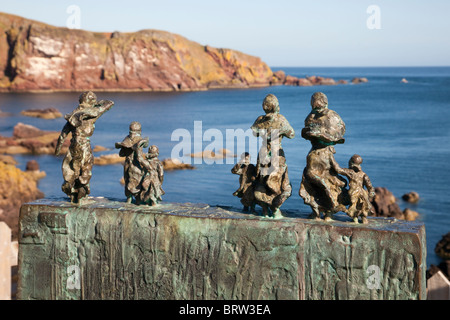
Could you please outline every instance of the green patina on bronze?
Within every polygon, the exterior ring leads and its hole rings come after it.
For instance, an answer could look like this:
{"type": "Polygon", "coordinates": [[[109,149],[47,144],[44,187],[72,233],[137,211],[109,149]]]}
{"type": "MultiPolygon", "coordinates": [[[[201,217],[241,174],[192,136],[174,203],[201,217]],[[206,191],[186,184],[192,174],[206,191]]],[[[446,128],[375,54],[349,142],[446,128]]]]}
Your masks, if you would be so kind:
{"type": "Polygon", "coordinates": [[[18,295],[20,299],[424,299],[426,262],[425,229],[423,223],[399,221],[394,219],[370,218],[368,224],[355,224],[346,216],[335,216],[335,220],[328,222],[307,219],[307,215],[286,211],[280,220],[242,213],[237,209],[216,207],[200,204],[177,204],[163,203],[153,207],[136,205],[89,197],[82,205],[42,200],[22,206],[20,223],[19,276],[18,295]],[[371,265],[380,268],[378,288],[369,287],[374,275],[369,271],[371,265]],[[79,288],[73,285],[73,267],[79,270],[79,288]]]}

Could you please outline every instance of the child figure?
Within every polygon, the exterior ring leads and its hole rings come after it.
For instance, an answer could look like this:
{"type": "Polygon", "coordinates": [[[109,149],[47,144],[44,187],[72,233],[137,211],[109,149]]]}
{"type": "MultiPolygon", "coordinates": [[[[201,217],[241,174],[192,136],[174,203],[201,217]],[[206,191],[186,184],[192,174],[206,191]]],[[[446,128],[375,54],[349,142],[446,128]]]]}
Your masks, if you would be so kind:
{"type": "Polygon", "coordinates": [[[348,193],[349,195],[350,205],[347,210],[347,214],[358,224],[358,217],[361,216],[363,225],[368,223],[367,217],[372,208],[371,202],[375,196],[375,190],[372,185],[370,180],[366,173],[362,171],[361,166],[363,160],[359,155],[355,154],[349,159],[349,169],[343,168],[335,167],[336,172],[347,177],[349,181],[349,189],[348,193]],[[366,187],[367,191],[363,188],[366,187]]]}
{"type": "Polygon", "coordinates": [[[165,193],[162,188],[162,184],[164,179],[164,171],[163,166],[160,160],[158,159],[159,151],[158,147],[154,145],[149,147],[147,156],[143,154],[142,149],[138,150],[138,154],[137,155],[139,163],[141,164],[145,171],[145,175],[142,183],[141,200],[151,206],[156,206],[161,200],[162,202],[162,197],[165,193]]]}
{"type": "Polygon", "coordinates": [[[254,182],[256,175],[256,167],[250,163],[250,155],[248,152],[244,152],[241,156],[241,160],[231,169],[231,172],[240,176],[239,181],[240,185],[238,189],[232,194],[240,198],[241,198],[241,202],[244,206],[243,211],[246,212],[251,208],[251,212],[255,212],[255,203],[253,182],[254,182]]]}

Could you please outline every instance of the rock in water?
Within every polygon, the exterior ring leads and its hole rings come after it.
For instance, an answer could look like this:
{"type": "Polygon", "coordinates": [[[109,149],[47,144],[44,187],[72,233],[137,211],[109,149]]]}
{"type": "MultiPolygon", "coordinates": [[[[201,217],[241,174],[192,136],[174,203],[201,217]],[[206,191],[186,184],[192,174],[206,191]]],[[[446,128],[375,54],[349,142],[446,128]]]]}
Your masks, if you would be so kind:
{"type": "Polygon", "coordinates": [[[21,111],[21,114],[30,117],[35,117],[45,119],[53,119],[60,118],[63,116],[62,115],[57,109],[53,108],[49,108],[45,109],[33,109],[25,110],[21,111]]]}
{"type": "Polygon", "coordinates": [[[435,248],[435,251],[437,255],[444,259],[449,260],[450,260],[450,232],[445,235],[442,238],[437,244],[435,248]]]}
{"type": "Polygon", "coordinates": [[[376,195],[372,202],[373,207],[375,211],[375,216],[388,217],[393,217],[399,219],[403,219],[403,213],[402,211],[396,202],[396,198],[387,188],[381,187],[376,187],[375,190],[376,195]]]}
{"type": "Polygon", "coordinates": [[[420,198],[418,193],[413,191],[403,195],[402,198],[405,201],[411,203],[416,203],[418,202],[420,198]]]}

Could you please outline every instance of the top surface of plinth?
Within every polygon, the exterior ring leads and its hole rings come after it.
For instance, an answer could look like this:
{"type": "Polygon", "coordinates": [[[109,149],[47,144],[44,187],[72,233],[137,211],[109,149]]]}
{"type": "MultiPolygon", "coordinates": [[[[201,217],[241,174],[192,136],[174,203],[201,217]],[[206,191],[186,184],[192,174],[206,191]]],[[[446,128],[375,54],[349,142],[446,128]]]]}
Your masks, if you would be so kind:
{"type": "Polygon", "coordinates": [[[124,213],[151,214],[164,214],[200,218],[227,219],[235,219],[269,221],[288,223],[319,224],[337,227],[360,228],[385,231],[417,233],[424,227],[424,223],[420,221],[411,221],[399,220],[394,218],[368,217],[369,224],[354,223],[351,218],[343,213],[335,214],[332,221],[317,220],[309,219],[309,213],[306,213],[294,210],[281,210],[284,217],[280,219],[275,219],[268,217],[264,217],[256,213],[244,213],[240,209],[229,206],[216,206],[200,203],[176,203],[164,202],[155,206],[129,204],[125,202],[115,201],[100,197],[89,197],[81,204],[74,204],[67,201],[61,201],[46,199],[42,199],[27,203],[26,205],[35,206],[46,206],[55,210],[59,209],[66,210],[70,208],[77,210],[111,210],[124,213]]]}

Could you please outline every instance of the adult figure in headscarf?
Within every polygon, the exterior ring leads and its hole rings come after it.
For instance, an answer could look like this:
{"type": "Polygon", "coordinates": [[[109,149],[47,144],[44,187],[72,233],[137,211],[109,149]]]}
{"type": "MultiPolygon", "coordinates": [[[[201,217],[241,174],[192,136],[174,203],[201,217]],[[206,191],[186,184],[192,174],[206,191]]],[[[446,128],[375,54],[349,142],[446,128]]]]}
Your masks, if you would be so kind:
{"type": "Polygon", "coordinates": [[[305,126],[302,130],[302,137],[311,142],[312,147],[307,156],[306,168],[304,169],[299,194],[303,199],[305,203],[311,206],[313,212],[311,216],[313,218],[320,219],[320,212],[325,213],[325,220],[330,220],[333,213],[340,211],[346,211],[345,205],[348,201],[345,188],[346,184],[345,179],[339,176],[333,168],[340,166],[336,163],[334,156],[335,152],[334,145],[344,143],[345,125],[341,118],[335,111],[328,109],[328,100],[325,94],[319,92],[312,94],[311,103],[312,110],[305,120],[305,126]]]}
{"type": "Polygon", "coordinates": [[[141,138],[141,124],[134,120],[129,127],[129,134],[124,138],[122,142],[118,142],[114,145],[116,149],[120,149],[119,156],[124,157],[125,158],[123,176],[124,174],[125,188],[125,195],[127,199],[127,203],[131,203],[134,196],[137,204],[141,202],[140,196],[142,189],[142,183],[145,172],[137,157],[137,150],[148,147],[148,138],[141,138]]]}

